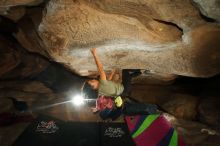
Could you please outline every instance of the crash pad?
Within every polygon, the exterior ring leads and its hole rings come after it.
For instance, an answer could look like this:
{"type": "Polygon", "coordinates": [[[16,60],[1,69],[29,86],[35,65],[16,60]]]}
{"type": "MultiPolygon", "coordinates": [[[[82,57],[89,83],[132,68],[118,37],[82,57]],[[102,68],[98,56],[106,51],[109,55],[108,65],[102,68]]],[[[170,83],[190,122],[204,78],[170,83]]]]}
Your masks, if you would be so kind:
{"type": "Polygon", "coordinates": [[[186,145],[182,138],[167,120],[163,115],[156,114],[154,115],[145,115],[127,116],[126,115],[125,120],[128,126],[129,131],[131,136],[135,142],[137,146],[186,146],[186,145]]]}
{"type": "Polygon", "coordinates": [[[66,122],[55,118],[50,116],[43,115],[39,115],[24,131],[18,138],[14,143],[13,146],[70,146],[124,146],[122,145],[131,146],[135,146],[133,141],[129,134],[126,123],[97,122],[66,122]]]}

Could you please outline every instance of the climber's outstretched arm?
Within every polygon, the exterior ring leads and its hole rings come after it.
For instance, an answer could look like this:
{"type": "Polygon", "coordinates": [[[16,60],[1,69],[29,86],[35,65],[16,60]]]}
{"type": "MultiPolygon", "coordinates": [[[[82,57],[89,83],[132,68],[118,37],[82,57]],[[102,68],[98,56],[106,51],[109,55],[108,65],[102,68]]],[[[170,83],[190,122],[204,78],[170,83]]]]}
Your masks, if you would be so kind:
{"type": "Polygon", "coordinates": [[[105,72],[103,68],[103,66],[98,56],[97,57],[96,48],[92,48],[91,51],[92,54],[96,63],[100,77],[101,80],[106,80],[106,76],[105,72]]]}

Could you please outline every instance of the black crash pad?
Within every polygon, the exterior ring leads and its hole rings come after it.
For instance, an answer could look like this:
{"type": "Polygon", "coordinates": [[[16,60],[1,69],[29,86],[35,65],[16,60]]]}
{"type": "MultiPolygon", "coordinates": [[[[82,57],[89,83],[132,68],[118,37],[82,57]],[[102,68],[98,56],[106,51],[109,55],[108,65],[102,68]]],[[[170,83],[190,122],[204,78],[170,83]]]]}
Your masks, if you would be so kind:
{"type": "Polygon", "coordinates": [[[135,145],[132,140],[128,132],[126,124],[122,123],[114,123],[80,122],[65,122],[52,117],[46,116],[41,114],[34,122],[30,124],[14,143],[13,146],[27,146],[25,145],[34,146],[49,146],[47,145],[54,146],[133,146],[135,145]]]}

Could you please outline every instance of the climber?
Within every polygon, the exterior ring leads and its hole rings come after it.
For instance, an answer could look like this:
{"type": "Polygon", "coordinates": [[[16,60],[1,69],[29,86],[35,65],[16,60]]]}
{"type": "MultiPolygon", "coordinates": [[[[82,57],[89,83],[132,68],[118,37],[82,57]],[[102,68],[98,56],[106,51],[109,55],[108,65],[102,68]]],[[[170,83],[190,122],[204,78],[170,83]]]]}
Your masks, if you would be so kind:
{"type": "Polygon", "coordinates": [[[87,93],[87,94],[90,98],[95,95],[93,91],[98,91],[98,96],[94,97],[98,99],[96,99],[96,106],[91,108],[94,113],[100,111],[100,116],[103,117],[108,117],[108,115],[114,111],[118,111],[118,109],[121,109],[122,104],[123,106],[123,101],[120,95],[123,97],[129,96],[131,88],[131,81],[132,77],[134,77],[140,75],[141,73],[139,69],[130,70],[126,69],[127,70],[122,70],[122,83],[120,83],[112,81],[112,79],[115,73],[115,70],[112,70],[110,75],[107,79],[103,66],[96,52],[96,48],[92,48],[91,51],[98,69],[100,79],[91,79],[86,81],[83,86],[82,89],[83,94],[87,93]]]}
{"type": "MultiPolygon", "coordinates": [[[[157,108],[157,106],[148,104],[137,103],[133,100],[129,99],[131,97],[129,97],[131,89],[131,79],[141,74],[141,71],[138,69],[126,69],[122,70],[122,83],[118,83],[111,80],[115,72],[115,70],[113,70],[108,78],[107,80],[107,78],[103,68],[103,66],[99,59],[99,58],[96,53],[96,49],[94,47],[91,51],[96,63],[100,77],[100,79],[92,79],[85,82],[82,88],[82,90],[84,93],[93,90],[98,91],[98,95],[96,101],[96,106],[92,108],[91,108],[94,113],[99,112],[101,118],[104,119],[110,118],[113,120],[120,116],[123,113],[127,115],[129,115],[137,113],[144,113],[151,114],[156,112],[157,108]],[[123,103],[123,101],[126,97],[128,97],[125,103],[123,103]],[[124,99],[122,101],[121,95],[124,99]],[[140,105],[141,108],[137,107],[140,105]]],[[[93,92],[89,92],[90,95],[93,92]]]]}
{"type": "Polygon", "coordinates": [[[122,70],[122,83],[119,83],[112,81],[112,79],[115,73],[115,70],[113,70],[108,78],[107,80],[107,78],[101,62],[96,52],[96,48],[90,49],[93,56],[97,66],[100,78],[99,80],[97,79],[93,79],[86,81],[83,87],[84,88],[91,88],[94,90],[98,90],[98,94],[101,95],[115,97],[120,95],[125,96],[129,96],[129,94],[131,87],[131,81],[132,77],[134,77],[140,75],[141,73],[139,69],[128,69],[122,70]]]}

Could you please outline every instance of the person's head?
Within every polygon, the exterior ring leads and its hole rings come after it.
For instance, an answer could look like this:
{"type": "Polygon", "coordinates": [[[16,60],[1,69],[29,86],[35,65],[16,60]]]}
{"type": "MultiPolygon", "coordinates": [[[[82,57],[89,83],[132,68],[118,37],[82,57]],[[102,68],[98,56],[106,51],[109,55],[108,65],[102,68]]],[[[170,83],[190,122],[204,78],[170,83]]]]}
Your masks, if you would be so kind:
{"type": "Polygon", "coordinates": [[[99,81],[95,79],[91,79],[93,80],[88,80],[87,82],[91,87],[93,90],[97,90],[99,86],[99,81]]]}

